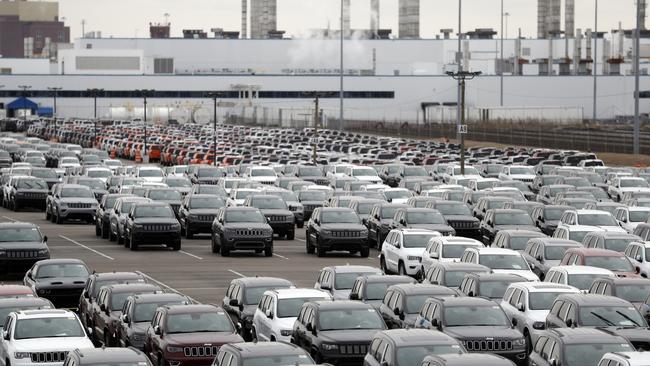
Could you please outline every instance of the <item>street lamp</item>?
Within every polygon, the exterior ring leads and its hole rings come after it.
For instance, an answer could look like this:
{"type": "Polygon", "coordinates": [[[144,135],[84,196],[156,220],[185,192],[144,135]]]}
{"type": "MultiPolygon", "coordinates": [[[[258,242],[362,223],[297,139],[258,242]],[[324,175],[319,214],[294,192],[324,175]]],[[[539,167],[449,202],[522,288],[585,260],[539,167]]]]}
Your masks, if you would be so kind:
{"type": "Polygon", "coordinates": [[[461,172],[461,176],[465,174],[465,135],[467,132],[467,127],[465,124],[465,92],[466,80],[471,80],[483,73],[479,71],[477,72],[461,71],[458,72],[447,72],[447,75],[458,81],[460,86],[460,94],[461,98],[459,104],[461,113],[460,114],[460,122],[457,133],[460,135],[460,141],[461,145],[460,148],[461,172]]]}
{"type": "Polygon", "coordinates": [[[213,99],[213,150],[212,148],[213,154],[213,165],[216,166],[217,164],[216,156],[217,142],[217,99],[223,97],[222,93],[218,92],[206,92],[206,97],[213,99]]]}
{"type": "Polygon", "coordinates": [[[509,12],[506,12],[503,14],[505,18],[505,38],[508,39],[508,31],[509,29],[508,24],[508,20],[511,15],[509,12]]]}
{"type": "Polygon", "coordinates": [[[155,91],[154,89],[138,89],[134,91],[143,98],[144,109],[143,118],[144,132],[144,136],[143,159],[147,154],[147,127],[146,123],[147,119],[147,97],[152,97],[155,91]]]}
{"type": "Polygon", "coordinates": [[[97,100],[98,94],[103,93],[105,89],[93,88],[91,89],[87,89],[87,93],[94,99],[94,124],[93,122],[94,130],[94,138],[92,146],[93,148],[97,142],[97,125],[96,127],[97,119],[97,100]]]}
{"type": "MultiPolygon", "coordinates": [[[[27,92],[27,90],[31,89],[33,87],[30,85],[18,85],[18,88],[23,89],[23,93],[22,94],[23,98],[26,98],[27,92]]],[[[23,110],[23,119],[26,125],[26,120],[27,114],[26,116],[26,111],[23,110]]]]}
{"type": "Polygon", "coordinates": [[[327,97],[334,97],[336,93],[334,92],[318,92],[314,91],[305,93],[306,96],[313,97],[315,106],[314,113],[314,132],[313,136],[310,140],[313,149],[312,153],[312,157],[314,166],[317,166],[317,149],[319,137],[318,127],[320,122],[322,122],[322,115],[319,108],[320,104],[320,98],[327,97]]]}
{"type": "Polygon", "coordinates": [[[47,87],[48,91],[54,92],[53,93],[53,113],[54,129],[54,133],[55,139],[57,136],[57,101],[58,91],[62,90],[62,87],[47,87]]]}
{"type": "Polygon", "coordinates": [[[633,153],[637,156],[640,152],[640,99],[640,37],[641,33],[640,28],[644,20],[642,17],[641,5],[645,6],[645,1],[637,0],[636,5],[636,20],[634,52],[635,92],[634,99],[635,97],[634,114],[633,153]]]}

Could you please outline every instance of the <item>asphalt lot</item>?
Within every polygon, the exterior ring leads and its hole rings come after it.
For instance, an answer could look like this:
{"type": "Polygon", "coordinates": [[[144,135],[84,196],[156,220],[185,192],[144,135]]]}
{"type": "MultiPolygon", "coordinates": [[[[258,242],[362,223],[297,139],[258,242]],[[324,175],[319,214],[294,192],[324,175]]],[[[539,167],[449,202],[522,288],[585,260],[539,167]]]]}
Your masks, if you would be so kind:
{"type": "MultiPolygon", "coordinates": [[[[192,241],[183,238],[181,251],[175,252],[163,247],[146,247],[137,252],[133,252],[114,242],[95,236],[94,226],[73,222],[57,225],[45,220],[45,212],[27,209],[15,212],[0,207],[0,222],[17,221],[30,222],[39,226],[43,234],[47,236],[52,258],[76,258],[82,260],[92,269],[98,272],[121,271],[140,271],[149,276],[151,281],[157,283],[168,290],[180,292],[199,302],[206,303],[220,303],[231,280],[238,277],[259,276],[269,276],[285,278],[293,281],[296,286],[312,288],[320,269],[326,266],[351,264],[379,266],[377,250],[372,249],[369,259],[344,253],[330,253],[324,258],[306,254],[305,249],[305,229],[297,229],[295,241],[274,239],[274,256],[269,258],[246,252],[233,252],[229,258],[224,258],[217,254],[211,253],[209,235],[196,236],[192,241]]],[[[22,282],[22,275],[14,275],[7,283],[22,282]]]]}

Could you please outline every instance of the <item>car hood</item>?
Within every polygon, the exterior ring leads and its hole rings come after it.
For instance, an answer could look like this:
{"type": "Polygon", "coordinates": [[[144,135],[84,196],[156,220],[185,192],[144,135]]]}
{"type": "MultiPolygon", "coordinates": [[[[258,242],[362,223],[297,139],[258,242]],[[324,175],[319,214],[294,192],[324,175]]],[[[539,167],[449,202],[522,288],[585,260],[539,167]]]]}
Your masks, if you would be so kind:
{"type": "Polygon", "coordinates": [[[333,296],[334,300],[345,300],[349,299],[349,296],[351,292],[351,289],[340,289],[338,290],[336,289],[331,291],[333,296]]]}
{"type": "Polygon", "coordinates": [[[500,231],[501,230],[522,230],[527,231],[540,232],[539,228],[535,226],[527,225],[494,225],[495,229],[500,231]]]}
{"type": "Polygon", "coordinates": [[[269,225],[265,223],[227,223],[226,229],[270,229],[269,225]]]}
{"type": "Polygon", "coordinates": [[[444,333],[456,338],[484,338],[488,337],[495,338],[499,338],[518,339],[522,338],[522,334],[518,330],[503,326],[463,326],[459,327],[444,327],[444,333]]]}
{"type": "Polygon", "coordinates": [[[539,281],[539,279],[532,271],[528,270],[524,270],[504,269],[494,269],[493,272],[496,273],[512,274],[517,275],[523,277],[527,280],[530,281],[535,282],[539,281]]]}
{"type": "Polygon", "coordinates": [[[468,215],[444,215],[448,222],[449,221],[459,221],[474,222],[478,222],[481,221],[472,216],[468,215]]]}
{"type": "Polygon", "coordinates": [[[232,332],[200,332],[196,333],[189,333],[165,334],[166,343],[177,345],[190,345],[197,344],[201,345],[210,344],[221,344],[243,342],[242,338],[237,334],[232,332]]]}
{"type": "Polygon", "coordinates": [[[82,203],[97,204],[97,200],[94,198],[84,198],[74,197],[71,197],[67,198],[61,198],[60,201],[62,203],[82,203]]]}
{"type": "Polygon", "coordinates": [[[146,182],[152,182],[161,183],[163,181],[163,177],[140,177],[146,182]]]}
{"type": "Polygon", "coordinates": [[[141,224],[174,224],[178,222],[175,218],[167,217],[148,217],[146,218],[136,218],[134,219],[134,223],[141,224]]]}
{"type": "Polygon", "coordinates": [[[78,348],[83,349],[94,348],[94,346],[90,340],[86,337],[55,337],[51,338],[41,338],[18,340],[12,340],[16,351],[25,352],[36,352],[59,351],[70,351],[78,348]]]}
{"type": "Polygon", "coordinates": [[[7,250],[38,250],[47,248],[46,244],[39,242],[0,242],[0,249],[7,250]]]}
{"type": "Polygon", "coordinates": [[[280,216],[289,216],[294,214],[291,211],[283,209],[261,209],[260,211],[266,216],[267,215],[280,216]]]}
{"type": "Polygon", "coordinates": [[[218,213],[219,209],[213,209],[205,208],[203,209],[191,209],[189,210],[189,214],[200,215],[215,215],[218,213]]]}
{"type": "Polygon", "coordinates": [[[647,342],[650,338],[650,329],[641,327],[598,327],[597,329],[613,335],[617,335],[627,339],[631,341],[640,341],[647,342]]]}
{"type": "Polygon", "coordinates": [[[446,224],[409,224],[408,227],[414,229],[423,229],[436,231],[443,232],[450,232],[455,230],[450,226],[446,224]]]}
{"type": "Polygon", "coordinates": [[[318,336],[325,342],[335,342],[333,343],[344,342],[348,343],[351,342],[370,342],[373,336],[378,332],[384,329],[347,329],[345,330],[333,330],[319,331],[318,336]]]}
{"type": "Polygon", "coordinates": [[[47,194],[49,190],[45,189],[27,189],[21,188],[19,189],[18,189],[17,193],[42,193],[47,194]]]}
{"type": "Polygon", "coordinates": [[[36,286],[39,289],[49,288],[54,289],[61,287],[69,288],[74,287],[81,288],[85,287],[87,279],[86,277],[67,277],[63,278],[55,278],[37,279],[36,286]]]}
{"type": "Polygon", "coordinates": [[[292,329],[293,326],[297,318],[298,317],[287,317],[281,318],[277,317],[276,316],[275,321],[277,328],[284,330],[292,329]]]}
{"type": "Polygon", "coordinates": [[[366,227],[361,224],[335,224],[325,223],[320,225],[322,229],[331,230],[344,230],[357,231],[366,229],[366,227]]]}

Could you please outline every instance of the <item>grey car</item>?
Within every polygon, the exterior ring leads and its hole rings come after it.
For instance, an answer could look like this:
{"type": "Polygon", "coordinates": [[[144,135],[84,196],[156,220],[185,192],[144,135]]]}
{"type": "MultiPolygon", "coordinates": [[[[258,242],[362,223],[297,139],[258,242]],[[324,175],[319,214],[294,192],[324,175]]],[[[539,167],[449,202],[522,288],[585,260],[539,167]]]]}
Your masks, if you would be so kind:
{"type": "Polygon", "coordinates": [[[459,296],[459,291],[444,286],[425,284],[396,284],[388,288],[382,303],[379,308],[379,312],[389,329],[402,328],[414,328],[416,320],[424,303],[427,298],[438,297],[459,296]]]}
{"type": "Polygon", "coordinates": [[[213,253],[220,253],[225,257],[230,256],[231,251],[251,250],[257,253],[264,253],[267,258],[273,256],[273,230],[260,210],[253,207],[226,207],[219,210],[212,225],[212,234],[211,247],[213,253]]]}
{"type": "Polygon", "coordinates": [[[258,208],[266,218],[274,233],[278,235],[279,238],[285,237],[289,240],[293,240],[295,237],[295,217],[292,211],[289,210],[287,205],[281,197],[274,195],[252,194],[245,199],[243,206],[246,207],[251,207],[258,208]]]}
{"type": "Polygon", "coordinates": [[[50,252],[47,243],[47,236],[42,235],[41,230],[35,225],[30,223],[13,222],[9,223],[0,223],[0,273],[23,272],[31,267],[38,261],[50,258],[50,252]]]}
{"type": "Polygon", "coordinates": [[[534,238],[529,240],[526,247],[522,253],[523,258],[527,261],[532,271],[543,281],[548,270],[553,267],[559,265],[566,251],[571,248],[577,248],[583,245],[573,240],[557,238],[534,238]]]}
{"type": "Polygon", "coordinates": [[[118,244],[124,244],[125,240],[125,225],[131,206],[137,202],[153,202],[146,198],[127,195],[126,197],[122,197],[117,199],[113,207],[109,212],[109,241],[118,241],[118,244]]]}
{"type": "Polygon", "coordinates": [[[388,288],[393,285],[400,284],[412,284],[417,283],[415,279],[408,276],[392,275],[388,276],[382,275],[365,275],[358,277],[352,287],[349,297],[350,300],[357,300],[372,305],[377,311],[383,302],[385,296],[388,288]]]}
{"type": "Polygon", "coordinates": [[[348,265],[343,266],[332,266],[323,268],[320,272],[314,287],[316,289],[324,290],[330,293],[335,300],[344,300],[349,298],[351,291],[356,279],[361,276],[368,275],[383,275],[380,269],[368,266],[348,265]]]}
{"type": "Polygon", "coordinates": [[[396,329],[392,329],[379,332],[375,334],[370,347],[364,359],[363,366],[395,366],[410,365],[419,366],[425,358],[430,355],[457,354],[465,354],[466,352],[464,348],[459,341],[443,333],[436,331],[420,329],[412,329],[408,330],[396,329]]]}
{"type": "Polygon", "coordinates": [[[54,185],[55,189],[52,195],[51,208],[51,221],[61,225],[66,220],[73,219],[77,219],[85,221],[89,223],[93,222],[98,203],[92,190],[85,186],[73,184],[54,185]]]}

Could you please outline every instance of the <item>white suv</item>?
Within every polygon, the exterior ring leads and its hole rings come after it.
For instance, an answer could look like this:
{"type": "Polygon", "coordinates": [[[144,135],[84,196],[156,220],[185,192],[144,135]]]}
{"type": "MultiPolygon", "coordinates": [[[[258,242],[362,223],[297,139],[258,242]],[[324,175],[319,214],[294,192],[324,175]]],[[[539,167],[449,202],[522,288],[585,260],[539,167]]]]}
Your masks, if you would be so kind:
{"type": "Polygon", "coordinates": [[[620,207],[615,210],[613,214],[616,219],[619,223],[621,227],[629,233],[633,233],[637,226],[641,223],[645,223],[650,215],[650,207],[620,207]]]}
{"type": "Polygon", "coordinates": [[[257,166],[252,167],[248,167],[242,177],[254,182],[258,182],[262,184],[270,185],[274,185],[278,179],[277,174],[273,168],[269,167],[257,166]]]}
{"type": "Polygon", "coordinates": [[[68,352],[77,349],[83,349],[94,348],[93,344],[88,337],[84,328],[76,314],[66,310],[48,309],[50,310],[28,310],[10,313],[5,321],[0,342],[0,366],[9,366],[31,365],[56,366],[62,365],[68,352]]]}
{"type": "Polygon", "coordinates": [[[648,262],[650,259],[650,242],[631,242],[625,250],[624,253],[631,261],[634,267],[639,269],[639,273],[642,277],[646,278],[650,277],[650,262],[648,262]]]}
{"type": "Polygon", "coordinates": [[[416,276],[420,274],[422,257],[431,238],[443,236],[439,232],[419,229],[394,229],[389,232],[382,246],[380,257],[380,265],[383,272],[387,274],[392,272],[402,275],[416,276]]]}
{"type": "Polygon", "coordinates": [[[489,268],[495,273],[503,273],[519,275],[529,281],[534,282],[540,281],[535,273],[531,271],[528,264],[521,254],[521,253],[511,249],[483,247],[481,248],[467,248],[461,258],[461,262],[480,264],[489,268]]]}
{"type": "Polygon", "coordinates": [[[290,341],[293,325],[304,303],[312,301],[323,301],[332,300],[332,296],[325,291],[313,289],[285,289],[269,290],[264,293],[253,316],[253,336],[254,340],[263,341],[290,341]]]}
{"type": "Polygon", "coordinates": [[[650,364],[650,353],[646,352],[638,351],[636,352],[622,352],[608,353],[604,354],[597,366],[642,366],[650,364]]]}
{"type": "Polygon", "coordinates": [[[628,192],[646,192],[650,191],[650,187],[648,183],[644,178],[627,176],[617,176],[619,177],[613,178],[608,189],[608,194],[616,201],[621,202],[623,199],[623,195],[628,192]]]}
{"type": "Polygon", "coordinates": [[[451,262],[460,260],[460,259],[466,248],[474,247],[479,248],[484,247],[483,243],[477,240],[463,237],[434,237],[429,242],[422,258],[422,263],[423,273],[436,263],[441,262],[451,262]]]}
{"type": "Polygon", "coordinates": [[[567,266],[560,266],[552,267],[546,274],[544,282],[549,282],[562,284],[572,286],[578,288],[582,293],[587,293],[594,280],[600,277],[607,277],[616,278],[616,275],[612,271],[601,268],[589,266],[582,266],[571,265],[567,266]]]}
{"type": "Polygon", "coordinates": [[[579,209],[577,210],[568,210],[563,213],[558,224],[558,228],[566,228],[570,231],[582,230],[585,231],[596,231],[619,232],[626,233],[626,229],[622,229],[610,212],[599,210],[591,210],[579,209]]]}

